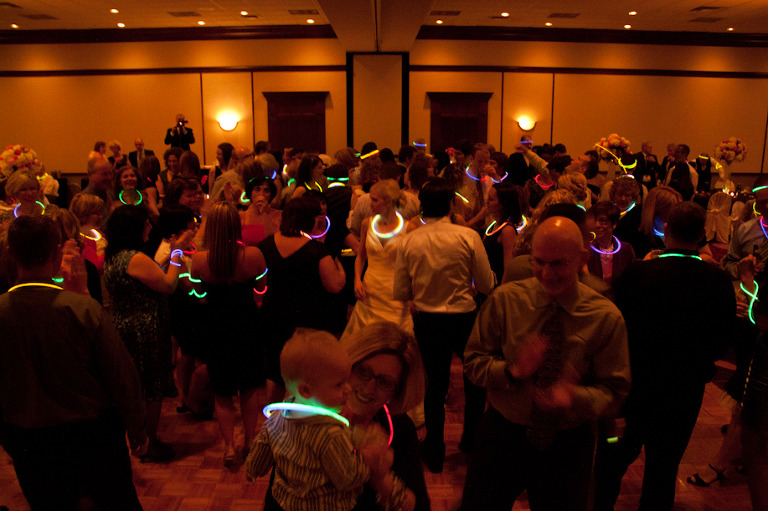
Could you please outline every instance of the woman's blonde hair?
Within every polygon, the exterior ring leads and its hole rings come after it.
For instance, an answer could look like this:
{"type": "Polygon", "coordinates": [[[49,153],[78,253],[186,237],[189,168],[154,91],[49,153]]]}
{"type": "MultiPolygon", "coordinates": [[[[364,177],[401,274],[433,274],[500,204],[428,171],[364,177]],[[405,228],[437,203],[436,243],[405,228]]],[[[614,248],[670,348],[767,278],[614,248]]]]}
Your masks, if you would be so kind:
{"type": "Polygon", "coordinates": [[[566,204],[577,204],[576,197],[568,190],[558,188],[547,192],[539,202],[537,206],[533,211],[530,220],[525,228],[515,240],[513,251],[514,256],[530,254],[532,246],[532,238],[544,212],[550,205],[563,203],[566,204]]]}
{"type": "Polygon", "coordinates": [[[570,191],[574,196],[578,202],[585,201],[588,195],[587,180],[583,174],[579,173],[563,173],[558,179],[558,189],[564,189],[570,191]]]}
{"type": "Polygon", "coordinates": [[[40,188],[40,184],[33,172],[26,170],[18,170],[10,176],[6,182],[5,189],[6,195],[15,199],[19,191],[27,184],[33,184],[40,188]]]}
{"type": "Polygon", "coordinates": [[[683,201],[681,194],[669,186],[656,186],[649,191],[643,202],[641,217],[641,221],[639,227],[640,231],[648,235],[652,233],[654,226],[655,218],[658,217],[666,222],[670,209],[675,205],[683,201]]]}
{"type": "Polygon", "coordinates": [[[111,141],[110,140],[108,147],[111,151],[114,148],[122,149],[122,147],[119,141],[115,139],[111,141]]]}
{"type": "Polygon", "coordinates": [[[405,332],[394,323],[386,321],[380,321],[368,325],[342,338],[341,343],[350,356],[353,365],[380,354],[388,354],[393,355],[399,359],[402,365],[402,371],[398,387],[387,404],[392,414],[406,413],[423,401],[426,385],[424,371],[419,349],[413,336],[405,332]]]}
{"type": "Polygon", "coordinates": [[[75,215],[79,222],[84,223],[87,218],[92,215],[102,215],[103,211],[104,201],[99,197],[95,195],[81,192],[75,195],[70,202],[69,210],[75,215]]]}
{"type": "Polygon", "coordinates": [[[227,202],[217,202],[206,216],[206,225],[203,238],[203,248],[208,251],[207,260],[212,275],[218,279],[228,279],[234,275],[241,242],[242,238],[240,216],[234,206],[227,202]]]}
{"type": "Polygon", "coordinates": [[[390,200],[394,208],[396,209],[404,205],[406,199],[404,193],[400,188],[397,182],[393,179],[382,179],[371,186],[370,192],[381,196],[390,200]]]}

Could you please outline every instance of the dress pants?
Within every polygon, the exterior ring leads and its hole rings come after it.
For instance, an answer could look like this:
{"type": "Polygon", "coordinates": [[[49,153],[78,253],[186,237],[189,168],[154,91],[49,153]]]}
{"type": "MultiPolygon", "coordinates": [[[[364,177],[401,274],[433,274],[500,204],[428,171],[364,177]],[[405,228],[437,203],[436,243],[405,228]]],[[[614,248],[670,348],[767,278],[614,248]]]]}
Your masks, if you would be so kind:
{"type": "MultiPolygon", "coordinates": [[[[427,436],[425,440],[425,447],[434,450],[444,449],[445,400],[449,389],[451,360],[453,352],[463,361],[465,347],[474,324],[476,311],[465,313],[449,314],[417,312],[414,316],[414,333],[419,345],[427,379],[427,386],[424,403],[427,436]]],[[[471,444],[478,421],[485,407],[485,389],[474,385],[464,375],[464,385],[465,403],[462,442],[467,447],[471,444]]]]}
{"type": "Polygon", "coordinates": [[[586,510],[595,440],[594,426],[590,421],[572,429],[559,431],[551,444],[540,450],[528,441],[527,426],[511,423],[496,409],[489,407],[479,422],[473,451],[470,453],[461,509],[467,511],[509,511],[522,490],[527,490],[531,511],[582,511],[586,510]]]}
{"type": "Polygon", "coordinates": [[[125,438],[125,428],[115,415],[97,419],[38,429],[20,428],[6,425],[7,444],[21,488],[32,510],[76,511],[81,495],[90,498],[99,510],[134,511],[142,509],[132,480],[131,464],[125,438]]]}
{"type": "Polygon", "coordinates": [[[621,481],[627,469],[638,457],[643,447],[645,448],[645,465],[639,511],[667,511],[673,508],[678,467],[686,449],[696,422],[703,398],[704,384],[694,388],[684,388],[678,383],[670,383],[667,389],[642,398],[631,394],[625,405],[626,427],[624,436],[615,444],[607,444],[604,440],[598,445],[595,466],[595,511],[612,511],[620,491],[621,481]]]}

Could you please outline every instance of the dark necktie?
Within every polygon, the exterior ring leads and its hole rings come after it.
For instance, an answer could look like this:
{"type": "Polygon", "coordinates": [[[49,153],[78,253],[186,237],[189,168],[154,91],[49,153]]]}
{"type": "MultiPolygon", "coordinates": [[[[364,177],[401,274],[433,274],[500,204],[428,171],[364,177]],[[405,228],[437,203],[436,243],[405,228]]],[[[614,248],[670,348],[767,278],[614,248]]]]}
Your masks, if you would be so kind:
{"type": "MultiPolygon", "coordinates": [[[[533,383],[537,390],[546,390],[562,378],[563,367],[564,339],[562,319],[563,309],[558,305],[554,303],[549,317],[542,326],[541,333],[547,340],[547,348],[542,363],[533,376],[533,383]]],[[[549,446],[555,439],[558,429],[558,417],[551,412],[539,408],[534,399],[531,415],[531,424],[527,436],[530,442],[541,451],[549,446]]]]}

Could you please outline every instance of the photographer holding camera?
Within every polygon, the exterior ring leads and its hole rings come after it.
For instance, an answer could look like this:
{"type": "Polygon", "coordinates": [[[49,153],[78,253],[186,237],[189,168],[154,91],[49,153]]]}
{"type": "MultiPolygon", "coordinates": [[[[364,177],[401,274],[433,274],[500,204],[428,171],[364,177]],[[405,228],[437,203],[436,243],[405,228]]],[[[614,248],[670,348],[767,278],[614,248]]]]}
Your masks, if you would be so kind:
{"type": "Polygon", "coordinates": [[[174,147],[179,147],[186,151],[190,150],[190,144],[194,143],[195,139],[191,128],[185,127],[188,122],[183,114],[176,114],[176,123],[173,127],[168,129],[165,138],[165,144],[174,147]]]}

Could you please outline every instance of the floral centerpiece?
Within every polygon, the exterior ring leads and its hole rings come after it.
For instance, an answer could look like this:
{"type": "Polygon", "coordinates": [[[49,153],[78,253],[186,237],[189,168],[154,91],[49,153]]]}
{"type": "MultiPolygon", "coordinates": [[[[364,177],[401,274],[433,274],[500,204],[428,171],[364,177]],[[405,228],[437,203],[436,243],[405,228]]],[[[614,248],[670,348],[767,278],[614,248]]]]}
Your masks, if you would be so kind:
{"type": "Polygon", "coordinates": [[[42,164],[38,158],[37,152],[23,145],[9,145],[0,155],[0,174],[2,179],[6,179],[17,170],[26,168],[37,174],[42,170],[42,164]]]}
{"type": "Polygon", "coordinates": [[[602,137],[595,145],[599,158],[605,160],[614,161],[621,158],[625,153],[629,151],[630,141],[616,133],[612,133],[606,137],[602,137]]]}
{"type": "Polygon", "coordinates": [[[747,152],[747,148],[743,142],[736,137],[732,136],[715,146],[715,158],[729,165],[735,161],[742,161],[745,159],[747,152]]]}

